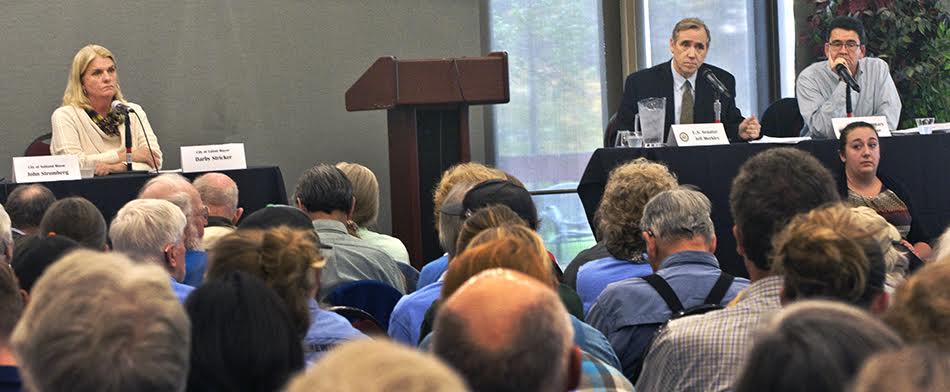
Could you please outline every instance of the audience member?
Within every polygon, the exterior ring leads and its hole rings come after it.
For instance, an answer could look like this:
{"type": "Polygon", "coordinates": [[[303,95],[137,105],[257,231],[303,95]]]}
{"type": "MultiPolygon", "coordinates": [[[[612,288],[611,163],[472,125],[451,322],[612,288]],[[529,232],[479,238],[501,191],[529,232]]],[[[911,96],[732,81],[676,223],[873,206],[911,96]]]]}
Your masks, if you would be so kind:
{"type": "Polygon", "coordinates": [[[244,212],[243,208],[238,207],[239,191],[237,185],[231,178],[224,174],[212,172],[204,174],[194,180],[193,185],[197,190],[202,201],[207,207],[209,213],[202,240],[202,247],[209,250],[219,238],[233,231],[244,212]]]}
{"type": "Polygon", "coordinates": [[[760,153],[746,161],[733,181],[730,196],[730,202],[738,253],[743,260],[752,282],[728,308],[696,317],[688,317],[671,321],[656,337],[644,361],[644,367],[636,386],[639,391],[667,390],[688,391],[723,390],[730,387],[751,345],[753,332],[767,316],[781,308],[780,293],[783,283],[782,277],[773,274],[768,256],[772,250],[772,239],[796,214],[839,200],[834,179],[828,170],[816,159],[806,152],[792,148],[773,148],[760,153]]]}
{"type": "Polygon", "coordinates": [[[646,244],[647,258],[654,273],[650,278],[662,280],[675,296],[678,307],[671,307],[656,287],[643,278],[630,278],[610,284],[597,299],[586,318],[589,323],[605,334],[620,359],[624,375],[635,381],[639,375],[645,351],[659,327],[679,312],[702,305],[726,305],[743,289],[748,286],[748,280],[731,276],[720,270],[719,263],[714,254],[717,240],[712,220],[710,202],[701,192],[685,189],[674,189],[659,193],[644,206],[640,226],[646,244]]]}
{"type": "Polygon", "coordinates": [[[865,226],[857,211],[875,213],[865,207],[850,208],[842,204],[833,204],[796,216],[774,240],[773,273],[784,276],[784,284],[781,295],[783,303],[805,299],[823,299],[840,301],[857,306],[878,315],[887,308],[888,296],[884,290],[885,275],[884,246],[891,247],[891,242],[879,243],[874,236],[873,228],[865,226]]]}
{"type": "Polygon", "coordinates": [[[902,344],[900,337],[880,321],[854,307],[836,302],[822,301],[804,301],[790,306],[782,311],[766,324],[763,332],[758,336],[735,386],[735,392],[773,391],[778,392],[789,391],[836,392],[844,390],[859,371],[864,361],[876,353],[899,348],[902,344]]]}
{"type": "Polygon", "coordinates": [[[319,252],[319,240],[312,230],[303,230],[286,227],[279,227],[268,230],[240,229],[221,238],[210,254],[207,281],[220,280],[232,271],[242,271],[261,279],[281,297],[290,312],[298,338],[302,340],[305,359],[309,362],[317,361],[323,354],[342,342],[366,337],[354,328],[346,319],[332,312],[321,309],[314,298],[319,289],[321,269],[328,263],[319,252]]]}
{"type": "Polygon", "coordinates": [[[78,242],[64,236],[54,235],[34,235],[26,237],[15,249],[11,263],[22,288],[27,292],[31,291],[34,284],[48,267],[57,261],[64,255],[70,251],[81,246],[78,242]]]}
{"type": "Polygon", "coordinates": [[[0,204],[0,262],[8,264],[12,261],[14,250],[14,243],[12,233],[11,221],[2,204],[0,204]]]}
{"type": "Polygon", "coordinates": [[[513,271],[497,269],[484,272],[474,277],[446,301],[438,313],[433,341],[433,351],[463,376],[474,391],[503,391],[572,391],[579,383],[581,353],[572,343],[572,333],[568,314],[550,285],[513,271]]]}
{"type": "MultiPolygon", "coordinates": [[[[461,184],[475,184],[494,179],[506,179],[506,173],[479,163],[468,162],[458,164],[447,169],[442,175],[433,192],[434,216],[435,227],[439,234],[440,242],[443,246],[443,250],[447,251],[443,239],[452,236],[446,236],[440,231],[442,227],[441,220],[446,214],[442,211],[442,207],[446,202],[446,198],[451,190],[461,184]]],[[[449,255],[447,254],[427,263],[420,271],[420,275],[417,284],[418,290],[439,279],[447,268],[449,255]]],[[[454,246],[454,240],[449,244],[454,246]]],[[[461,203],[461,197],[457,202],[461,203]]],[[[456,215],[457,219],[461,219],[456,215]]]]}
{"type": "Polygon", "coordinates": [[[950,296],[950,260],[943,259],[926,265],[908,278],[896,291],[891,306],[883,317],[884,321],[892,327],[909,343],[931,345],[943,351],[950,352],[950,296]]]}
{"type": "Polygon", "coordinates": [[[49,268],[33,289],[30,301],[12,335],[12,345],[20,366],[21,376],[29,390],[38,392],[67,391],[184,391],[189,366],[190,324],[183,308],[177,301],[159,267],[151,264],[134,264],[122,255],[80,250],[71,253],[49,268]]]}
{"type": "Polygon", "coordinates": [[[912,270],[912,259],[921,262],[912,252],[909,244],[902,240],[897,229],[871,208],[858,207],[852,209],[856,226],[863,227],[867,230],[883,253],[886,273],[885,290],[890,296],[905,280],[912,270]]]}
{"type": "Polygon", "coordinates": [[[852,383],[851,392],[877,392],[882,391],[905,392],[937,392],[950,391],[950,356],[945,352],[930,346],[922,345],[908,347],[895,351],[878,353],[865,360],[864,365],[852,383]]]}
{"type": "Polygon", "coordinates": [[[337,284],[361,280],[376,280],[390,285],[400,292],[405,293],[405,281],[394,260],[389,255],[361,239],[352,236],[347,232],[346,223],[351,220],[355,201],[351,184],[342,171],[331,165],[322,163],[307,170],[298,180],[294,194],[296,206],[305,212],[310,218],[321,242],[334,248],[327,258],[327,264],[321,275],[319,298],[324,298],[337,284]]]}
{"type": "Polygon", "coordinates": [[[171,202],[180,208],[187,218],[187,227],[185,233],[184,242],[186,251],[185,258],[186,273],[183,282],[192,287],[200,286],[203,278],[207,260],[207,254],[202,245],[204,230],[210,215],[208,207],[204,204],[196,188],[183,176],[176,174],[162,174],[148,181],[141,189],[138,196],[139,199],[163,199],[171,202]]]}
{"type": "MultiPolygon", "coordinates": [[[[387,334],[395,341],[414,346],[420,342],[420,330],[427,311],[439,297],[442,289],[443,279],[441,273],[437,280],[401,298],[396,304],[390,317],[390,322],[387,334]]],[[[489,227],[495,227],[504,224],[525,224],[513,211],[503,206],[496,206],[483,209],[472,216],[476,219],[467,219],[463,216],[444,213],[439,222],[439,237],[442,248],[446,250],[450,261],[455,258],[462,249],[457,246],[459,234],[463,230],[463,222],[481,223],[479,230],[489,227]]],[[[461,183],[450,191],[444,200],[443,207],[455,204],[461,203],[467,190],[471,188],[471,184],[461,183]]],[[[467,231],[476,231],[471,228],[467,231]]]]}
{"type": "Polygon", "coordinates": [[[356,226],[356,232],[357,236],[385,252],[396,261],[409,264],[409,256],[407,248],[400,239],[370,230],[376,226],[380,205],[379,197],[380,193],[379,186],[376,176],[368,167],[355,163],[342,162],[335,164],[346,176],[353,186],[353,195],[355,199],[355,206],[352,217],[352,221],[356,226]]]}
{"type": "Polygon", "coordinates": [[[78,242],[83,246],[89,249],[103,251],[108,249],[107,238],[107,227],[105,219],[97,207],[89,201],[80,197],[69,197],[55,201],[47,210],[39,226],[39,233],[45,235],[52,233],[70,238],[78,242]]]}
{"type": "Polygon", "coordinates": [[[192,325],[191,364],[187,391],[256,391],[267,392],[280,390],[293,374],[303,368],[303,354],[299,338],[295,333],[290,314],[280,297],[257,278],[242,272],[232,271],[196,289],[184,304],[192,325]]]}
{"type": "Polygon", "coordinates": [[[46,187],[40,184],[28,184],[16,187],[7,197],[5,206],[12,222],[14,241],[19,242],[20,238],[35,234],[46,211],[56,200],[55,195],[46,187]]]}
{"type": "Polygon", "coordinates": [[[645,257],[645,242],[641,235],[640,221],[644,207],[651,198],[663,191],[677,187],[676,177],[664,165],[641,158],[612,170],[605,188],[603,198],[597,212],[598,232],[605,242],[610,256],[596,260],[580,261],[584,265],[577,265],[577,276],[576,289],[583,302],[585,313],[608,284],[629,278],[646,276],[653,272],[645,257]]]}
{"type": "Polygon", "coordinates": [[[13,354],[10,342],[10,337],[25,305],[26,294],[20,289],[11,267],[5,263],[0,262],[0,391],[20,391],[22,386],[16,359],[13,354]]]}
{"type": "Polygon", "coordinates": [[[311,221],[307,214],[295,207],[284,205],[270,205],[262,209],[255,211],[243,219],[238,226],[239,229],[259,229],[264,230],[284,226],[296,229],[312,230],[313,226],[311,221]]]}
{"type": "Polygon", "coordinates": [[[185,216],[181,209],[168,201],[156,199],[140,199],[131,201],[121,208],[112,222],[109,233],[115,251],[123,253],[135,261],[155,264],[161,266],[165,269],[172,288],[177,298],[183,303],[194,287],[180,283],[185,277],[185,248],[184,241],[187,223],[185,216]]]}
{"type": "Polygon", "coordinates": [[[418,352],[384,340],[362,340],[344,344],[331,352],[318,363],[302,374],[294,378],[286,389],[287,392],[459,392],[469,391],[465,383],[455,371],[431,355],[418,352]]]}

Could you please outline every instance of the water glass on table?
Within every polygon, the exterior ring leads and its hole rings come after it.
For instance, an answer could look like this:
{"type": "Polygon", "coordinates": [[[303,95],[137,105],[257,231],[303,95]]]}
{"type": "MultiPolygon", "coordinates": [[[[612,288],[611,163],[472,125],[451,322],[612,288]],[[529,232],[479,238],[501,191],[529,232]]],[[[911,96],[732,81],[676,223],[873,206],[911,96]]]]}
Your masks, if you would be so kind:
{"type": "Polygon", "coordinates": [[[644,147],[658,147],[662,146],[663,133],[665,129],[665,121],[666,111],[665,106],[666,100],[664,96],[657,98],[648,98],[638,101],[638,122],[643,135],[644,147]]]}
{"type": "Polygon", "coordinates": [[[918,133],[921,135],[930,135],[932,132],[932,128],[935,121],[935,117],[927,117],[925,118],[916,118],[915,120],[917,127],[918,133]]]}

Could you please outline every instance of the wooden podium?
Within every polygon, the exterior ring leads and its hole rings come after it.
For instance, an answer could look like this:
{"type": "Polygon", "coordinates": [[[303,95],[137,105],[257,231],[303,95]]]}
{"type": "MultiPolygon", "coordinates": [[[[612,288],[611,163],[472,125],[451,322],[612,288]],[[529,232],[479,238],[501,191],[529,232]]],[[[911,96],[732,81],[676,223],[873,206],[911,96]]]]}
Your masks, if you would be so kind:
{"type": "Polygon", "coordinates": [[[469,123],[469,105],[507,103],[509,99],[509,86],[507,52],[493,52],[484,57],[410,60],[399,60],[394,57],[380,57],[347,91],[345,97],[347,111],[387,109],[388,124],[390,175],[393,230],[395,236],[403,241],[408,248],[412,264],[417,268],[443,254],[434,226],[432,192],[442,173],[452,165],[470,160],[469,123]]]}

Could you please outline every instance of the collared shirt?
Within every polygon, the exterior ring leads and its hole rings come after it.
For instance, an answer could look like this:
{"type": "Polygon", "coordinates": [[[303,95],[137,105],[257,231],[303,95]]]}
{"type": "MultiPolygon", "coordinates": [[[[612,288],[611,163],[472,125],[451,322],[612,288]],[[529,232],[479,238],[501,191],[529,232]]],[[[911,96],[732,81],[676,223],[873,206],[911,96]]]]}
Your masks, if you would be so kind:
{"type": "Polygon", "coordinates": [[[584,264],[579,270],[577,277],[577,292],[583,303],[585,315],[594,302],[608,284],[629,278],[646,276],[653,273],[652,267],[645,261],[639,263],[615,258],[611,256],[584,264]]]}
{"type": "Polygon", "coordinates": [[[675,124],[680,124],[682,99],[685,91],[685,87],[684,85],[687,80],[690,82],[690,90],[695,100],[696,95],[695,91],[697,72],[694,72],[688,79],[682,76],[675,68],[672,61],[670,61],[673,78],[673,87],[674,121],[675,124]]]}
{"type": "MultiPolygon", "coordinates": [[[[815,139],[836,139],[831,120],[835,118],[846,117],[846,85],[828,66],[827,60],[813,64],[804,69],[797,78],[796,91],[799,108],[805,124],[801,136],[809,136],[815,139]]],[[[854,78],[861,89],[860,93],[852,91],[852,106],[854,116],[885,116],[891,130],[897,130],[902,104],[898,92],[889,72],[889,64],[878,58],[867,57],[858,60],[857,71],[854,78]]]]}
{"type": "Polygon", "coordinates": [[[373,246],[383,251],[396,261],[409,265],[409,257],[407,248],[400,239],[387,235],[371,231],[365,228],[359,227],[356,232],[357,236],[373,246]]]}
{"type": "Polygon", "coordinates": [[[208,254],[204,251],[196,250],[187,250],[185,257],[185,265],[186,273],[182,283],[183,283],[192,287],[199,287],[202,285],[204,276],[206,270],[208,254]]]}
{"type": "MultiPolygon", "coordinates": [[[[593,326],[605,334],[619,357],[622,364],[621,369],[626,376],[633,378],[651,338],[659,325],[669,320],[673,314],[666,303],[656,290],[641,278],[632,278],[609,284],[591,308],[586,320],[593,326]]],[[[671,255],[663,260],[657,273],[671,286],[685,309],[702,305],[721,273],[718,261],[712,253],[695,251],[685,251],[671,255]]],[[[735,297],[737,293],[749,285],[748,279],[736,278],[719,304],[724,306],[735,297]]]]}
{"type": "Polygon", "coordinates": [[[644,367],[637,384],[637,391],[721,391],[730,389],[753,344],[753,334],[765,319],[781,308],[779,295],[784,281],[781,276],[770,276],[752,283],[748,288],[741,293],[738,301],[725,309],[694,317],[687,317],[671,321],[656,337],[644,361],[644,367]]]}
{"type": "Polygon", "coordinates": [[[634,391],[633,385],[617,370],[586,351],[582,351],[581,371],[581,375],[577,389],[575,391],[601,392],[620,391],[634,391]]]}
{"type": "Polygon", "coordinates": [[[321,273],[321,279],[320,298],[324,298],[338,284],[347,282],[363,280],[376,280],[390,285],[400,292],[405,293],[405,281],[394,260],[385,253],[362,240],[352,236],[347,231],[344,223],[334,220],[321,219],[313,221],[313,225],[322,243],[332,246],[332,250],[324,251],[327,262],[321,273]]]}
{"type": "Polygon", "coordinates": [[[417,285],[417,290],[437,281],[448,268],[448,261],[449,259],[448,254],[444,254],[444,255],[428,263],[421,269],[417,285]]]}
{"type": "Polygon", "coordinates": [[[175,295],[179,300],[183,305],[189,294],[194,291],[194,287],[177,282],[174,278],[169,276],[171,287],[175,295]]]}
{"type": "Polygon", "coordinates": [[[305,361],[310,365],[318,360],[329,351],[338,345],[353,340],[368,338],[363,333],[353,327],[346,318],[331,311],[324,310],[319,307],[315,300],[311,299],[308,303],[311,319],[311,324],[303,341],[305,361]]]}
{"type": "Polygon", "coordinates": [[[425,314],[432,305],[440,296],[443,283],[441,279],[401,298],[395,306],[390,317],[390,321],[388,330],[388,334],[393,340],[410,346],[415,347],[419,341],[420,328],[425,318],[425,314]]]}

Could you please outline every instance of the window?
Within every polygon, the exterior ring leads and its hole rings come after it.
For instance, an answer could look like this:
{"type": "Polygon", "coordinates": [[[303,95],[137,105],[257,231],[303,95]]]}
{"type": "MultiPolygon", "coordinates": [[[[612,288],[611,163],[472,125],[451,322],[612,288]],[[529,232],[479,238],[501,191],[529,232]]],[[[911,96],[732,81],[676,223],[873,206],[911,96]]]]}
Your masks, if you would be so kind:
{"type": "MultiPolygon", "coordinates": [[[[491,107],[495,166],[516,176],[531,190],[574,190],[592,153],[601,146],[605,111],[604,50],[601,15],[601,0],[489,0],[487,12],[490,50],[507,51],[509,55],[510,103],[491,107]]],[[[583,209],[576,192],[535,197],[537,208],[543,220],[540,232],[548,247],[563,265],[568,264],[577,252],[594,243],[583,209]]]]}

